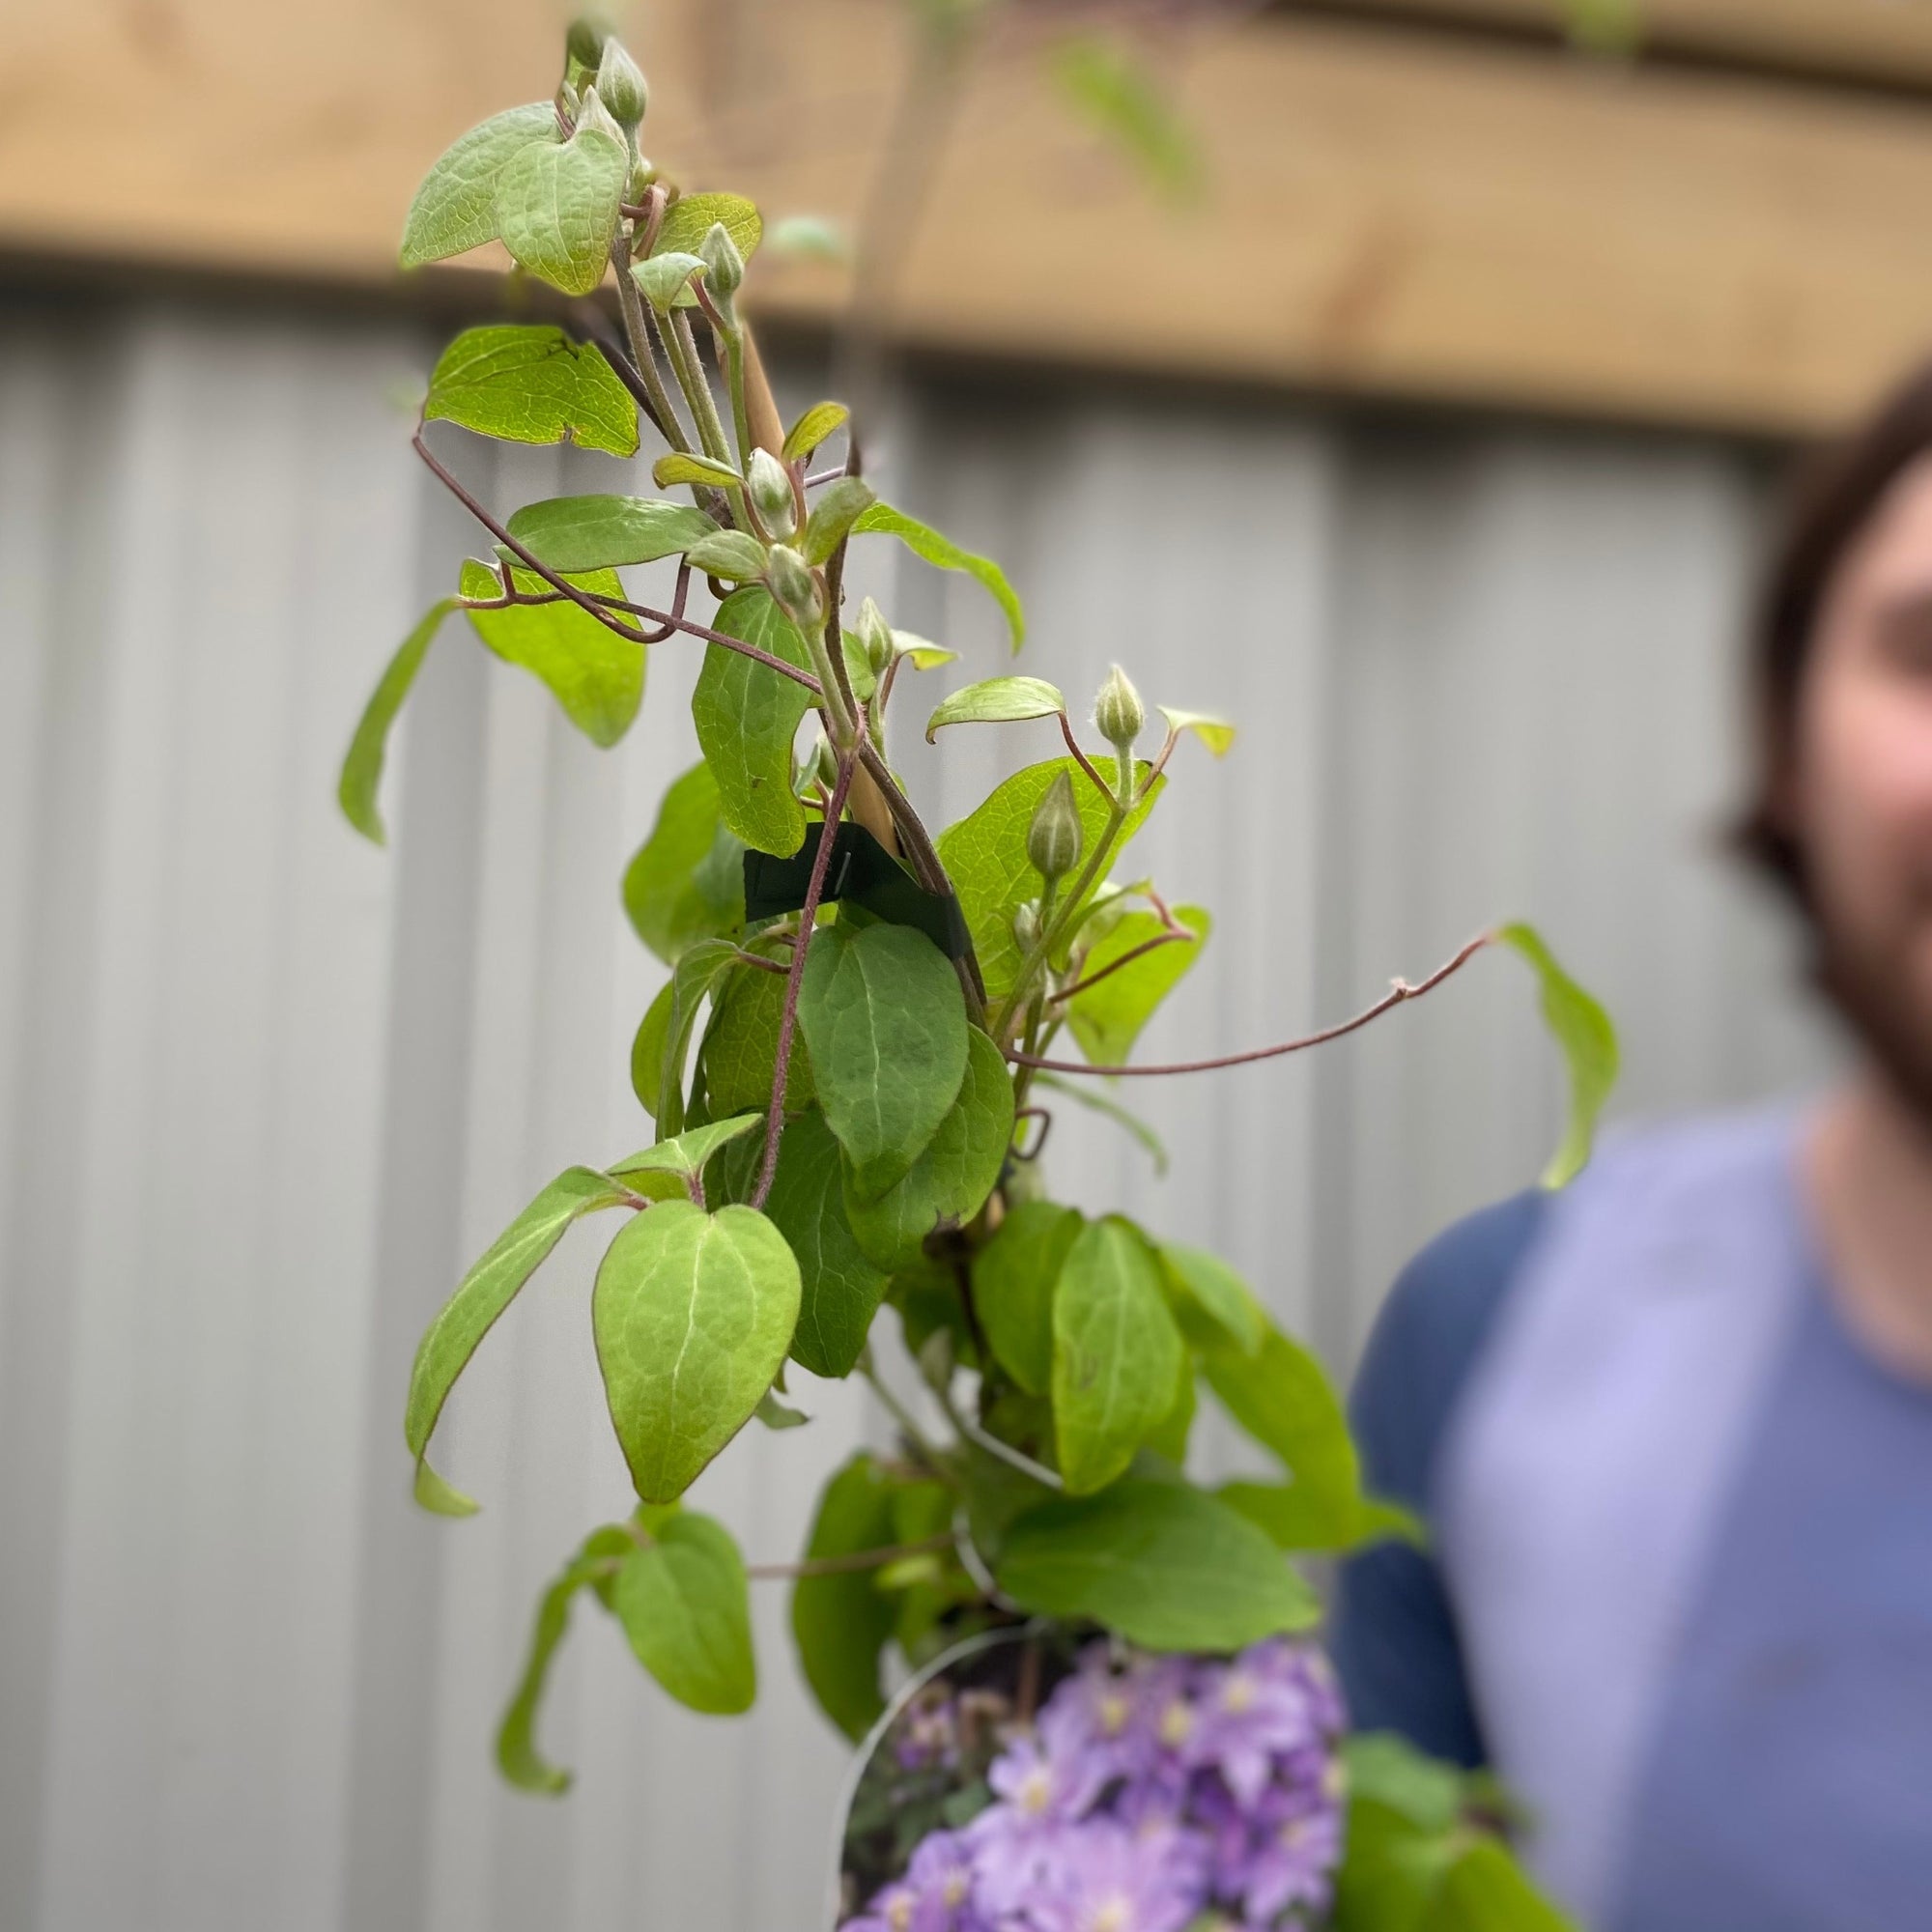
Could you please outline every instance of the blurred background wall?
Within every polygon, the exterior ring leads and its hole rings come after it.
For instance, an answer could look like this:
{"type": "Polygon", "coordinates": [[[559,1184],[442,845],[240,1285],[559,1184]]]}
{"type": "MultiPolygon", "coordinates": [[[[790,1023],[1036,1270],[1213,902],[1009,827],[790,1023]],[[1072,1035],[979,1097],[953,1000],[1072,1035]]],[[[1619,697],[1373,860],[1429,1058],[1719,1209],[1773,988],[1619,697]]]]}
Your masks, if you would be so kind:
{"type": "MultiPolygon", "coordinates": [[[[815,1926],[843,1752],[793,1686],[781,1586],[759,1587],[760,1706],[731,1724],[676,1711],[583,1612],[551,1695],[546,1737],[580,1781],[560,1804],[509,1795],[488,1753],[537,1591],[584,1529],[624,1505],[583,1318],[596,1236],[573,1236],[482,1350],[446,1420],[446,1467],[488,1507],[455,1526],[412,1510],[397,1419],[414,1338],[467,1263],[552,1172],[647,1139],[624,1072],[629,1036],[660,975],[622,923],[615,884],[667,780],[691,762],[692,644],[656,646],[643,719],[619,750],[598,753],[453,624],[434,651],[391,763],[387,854],[352,836],[332,808],[339,752],[385,655],[476,541],[408,453],[406,392],[448,330],[380,267],[415,173],[467,123],[549,82],[554,24],[539,8],[295,10],[274,84],[223,94],[270,29],[213,0],[114,13],[23,7],[0,30],[0,1928],[26,1931],[815,1926]],[[148,146],[108,199],[88,154],[57,177],[44,163],[82,28],[148,146]],[[366,27],[411,53],[369,74],[342,51],[366,27]]],[[[1230,14],[1175,62],[1207,154],[1203,200],[1177,213],[1037,101],[1030,47],[971,83],[905,276],[873,465],[898,501],[1006,562],[1030,606],[1029,666],[1079,696],[1122,659],[1151,698],[1224,711],[1243,731],[1225,764],[1188,747],[1134,867],[1215,914],[1213,942],[1145,1044],[1150,1055],[1225,1051],[1349,1012],[1502,916],[1531,917],[1619,1017],[1627,1120],[1804,1090],[1833,1050],[1803,1009],[1783,926],[1716,851],[1740,755],[1735,651],[1753,561],[1791,448],[1872,390],[1932,328],[1932,277],[1917,229],[1932,182],[1932,26],[1904,6],[1658,4],[1641,58],[1586,65],[1534,5],[1433,3],[1230,14]],[[1218,297],[1236,236],[1259,293],[1218,297]]],[[[1452,1215],[1529,1182],[1553,1136],[1560,1091],[1524,975],[1499,956],[1367,1034],[1305,1060],[1125,1093],[1172,1149],[1166,1176],[1110,1124],[1062,1106],[1048,1156],[1069,1197],[1221,1246],[1344,1373],[1402,1259],[1452,1215]]],[[[874,116],[852,74],[899,46],[887,0],[664,10],[634,34],[668,114],[685,81],[717,111],[668,135],[789,206],[851,207],[874,116]],[[748,71],[778,99],[801,61],[829,131],[804,160],[716,76],[748,71]],[[801,21],[858,61],[831,94],[801,21]]],[[[749,1438],[699,1486],[754,1559],[786,1558],[821,1476],[874,1426],[854,1394],[796,1378],[810,1430],[749,1438]]],[[[907,697],[895,751],[937,818],[958,816],[1014,758],[1054,750],[1045,726],[918,741],[907,697]]],[[[986,676],[1003,650],[976,588],[878,562],[867,587],[986,676]]],[[[649,487],[606,458],[488,448],[451,432],[445,447],[499,506],[567,488],[649,487]]],[[[811,268],[774,272],[767,340],[787,405],[825,392],[822,325],[838,290],[811,268]]],[[[486,313],[495,285],[453,273],[428,305],[486,313]]]]}

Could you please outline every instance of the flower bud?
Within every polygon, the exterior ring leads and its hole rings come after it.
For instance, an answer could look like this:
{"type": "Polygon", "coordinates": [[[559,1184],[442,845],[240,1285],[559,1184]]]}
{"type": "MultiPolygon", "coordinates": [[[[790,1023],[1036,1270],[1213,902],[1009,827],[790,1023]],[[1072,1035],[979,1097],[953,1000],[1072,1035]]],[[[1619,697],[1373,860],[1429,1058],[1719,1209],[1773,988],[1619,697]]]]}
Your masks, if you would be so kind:
{"type": "Polygon", "coordinates": [[[607,108],[622,128],[634,131],[644,116],[648,95],[645,77],[637,63],[615,37],[611,36],[604,43],[596,74],[597,93],[607,108]]]}
{"type": "Polygon", "coordinates": [[[1094,723],[1101,735],[1125,757],[1145,726],[1145,706],[1136,689],[1119,665],[1114,665],[1096,698],[1094,709],[1094,723]]]}
{"type": "Polygon", "coordinates": [[[1023,955],[1030,953],[1038,941],[1041,929],[1038,901],[1029,900],[1021,903],[1013,915],[1012,923],[1013,936],[1023,955]]]}
{"type": "Polygon", "coordinates": [[[821,737],[818,742],[815,756],[815,769],[818,780],[829,792],[836,790],[838,775],[838,763],[837,753],[829,739],[821,737]]]}
{"type": "Polygon", "coordinates": [[[891,629],[875,601],[868,595],[863,601],[857,613],[854,628],[863,647],[867,661],[875,677],[884,675],[894,658],[895,646],[891,629]]]}
{"type": "Polygon", "coordinates": [[[1079,862],[1084,842],[1084,831],[1067,773],[1061,771],[1055,778],[1038,804],[1027,835],[1027,859],[1050,885],[1069,872],[1079,862]]]}
{"type": "Polygon", "coordinates": [[[768,534],[781,539],[790,536],[796,527],[796,506],[790,476],[783,464],[767,450],[758,447],[752,452],[748,473],[749,493],[761,524],[768,534]]]}
{"type": "Polygon", "coordinates": [[[726,303],[742,284],[745,272],[744,258],[724,223],[714,223],[699,243],[698,252],[707,266],[706,287],[721,303],[726,303]]]}
{"type": "Polygon", "coordinates": [[[798,552],[781,543],[772,546],[767,557],[766,582],[775,599],[789,617],[802,629],[814,630],[824,616],[823,592],[810,566],[798,552]]]}
{"type": "Polygon", "coordinates": [[[599,67],[610,33],[609,24],[600,15],[584,14],[575,19],[568,28],[566,43],[567,57],[594,73],[599,67]]]}

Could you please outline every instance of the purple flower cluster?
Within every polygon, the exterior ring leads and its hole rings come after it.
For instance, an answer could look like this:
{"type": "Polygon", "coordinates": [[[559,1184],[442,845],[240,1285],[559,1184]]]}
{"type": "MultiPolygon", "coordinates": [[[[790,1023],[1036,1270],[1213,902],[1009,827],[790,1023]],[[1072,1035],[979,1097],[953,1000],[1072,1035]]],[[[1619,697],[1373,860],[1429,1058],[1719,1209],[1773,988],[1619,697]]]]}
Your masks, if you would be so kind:
{"type": "Polygon", "coordinates": [[[903,1877],[883,1888],[842,1932],[1180,1932],[1201,1920],[1229,1932],[1300,1924],[1325,1908],[1342,1837],[1340,1769],[1333,1748],[1345,1719],[1326,1661],[1310,1648],[1275,1638],[1224,1662],[1115,1657],[1105,1640],[1091,1646],[1052,1693],[1032,1730],[1016,1733],[987,1774],[994,1801],[962,1830],[935,1830],[918,1843],[903,1877]]]}

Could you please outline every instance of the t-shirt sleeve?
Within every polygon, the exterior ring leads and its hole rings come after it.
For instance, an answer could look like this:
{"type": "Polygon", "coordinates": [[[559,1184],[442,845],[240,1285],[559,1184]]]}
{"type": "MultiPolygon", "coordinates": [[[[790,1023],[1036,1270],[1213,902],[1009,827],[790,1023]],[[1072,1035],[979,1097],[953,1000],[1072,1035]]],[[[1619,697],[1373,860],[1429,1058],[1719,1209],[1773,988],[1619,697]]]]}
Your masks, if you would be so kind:
{"type": "MultiPolygon", "coordinates": [[[[1440,1452],[1457,1401],[1494,1326],[1496,1315],[1541,1223],[1548,1196],[1537,1190],[1478,1212],[1447,1231],[1420,1254],[1400,1276],[1379,1317],[1353,1389],[1350,1409],[1369,1488],[1433,1521],[1440,1452]]],[[[1455,1615],[1440,1569],[1431,1553],[1402,1543],[1381,1543],[1343,1564],[1330,1643],[1356,1729],[1398,1731],[1420,1749],[1474,1769],[1488,1756],[1465,1673],[1455,1615]]]]}

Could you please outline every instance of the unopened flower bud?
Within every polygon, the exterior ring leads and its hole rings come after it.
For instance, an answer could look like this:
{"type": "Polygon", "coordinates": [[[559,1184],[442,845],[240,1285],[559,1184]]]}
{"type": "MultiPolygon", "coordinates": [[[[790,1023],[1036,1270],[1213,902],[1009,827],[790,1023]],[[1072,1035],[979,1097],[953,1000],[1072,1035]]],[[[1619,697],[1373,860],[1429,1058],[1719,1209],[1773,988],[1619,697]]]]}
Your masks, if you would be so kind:
{"type": "Polygon", "coordinates": [[[617,39],[612,36],[605,41],[596,74],[596,89],[607,109],[623,128],[634,131],[645,114],[648,97],[647,84],[642,71],[617,39]]]}
{"type": "Polygon", "coordinates": [[[789,617],[803,629],[814,629],[824,616],[823,593],[810,566],[798,552],[781,543],[772,546],[767,557],[766,582],[775,599],[789,617]]]}
{"type": "Polygon", "coordinates": [[[714,223],[699,243],[698,251],[707,266],[706,287],[721,303],[726,303],[742,284],[745,272],[745,263],[739,248],[723,223],[714,223]]]}
{"type": "Polygon", "coordinates": [[[854,625],[867,663],[875,676],[883,676],[893,661],[895,647],[891,629],[874,599],[868,596],[862,601],[854,625]]]}
{"type": "Polygon", "coordinates": [[[586,14],[574,19],[567,32],[566,50],[569,58],[583,68],[595,71],[599,67],[610,33],[609,25],[600,15],[586,14]]]}
{"type": "Polygon", "coordinates": [[[1119,665],[1114,665],[1095,700],[1094,723],[1101,735],[1125,756],[1145,726],[1145,706],[1135,687],[1119,665]]]}
{"type": "Polygon", "coordinates": [[[1036,810],[1027,837],[1027,859],[1050,885],[1070,871],[1080,861],[1084,838],[1084,831],[1067,773],[1058,772],[1036,810]]]}
{"type": "Polygon", "coordinates": [[[796,527],[796,506],[790,476],[783,464],[767,450],[758,447],[752,452],[748,473],[748,490],[761,524],[768,534],[781,539],[790,536],[796,527]]]}
{"type": "Polygon", "coordinates": [[[1015,911],[1012,921],[1013,936],[1023,955],[1030,953],[1037,943],[1041,930],[1038,902],[1034,899],[1023,902],[1015,911]]]}
{"type": "Polygon", "coordinates": [[[828,791],[836,790],[838,774],[838,762],[835,749],[829,740],[821,737],[818,742],[815,756],[815,769],[818,780],[828,791]]]}

